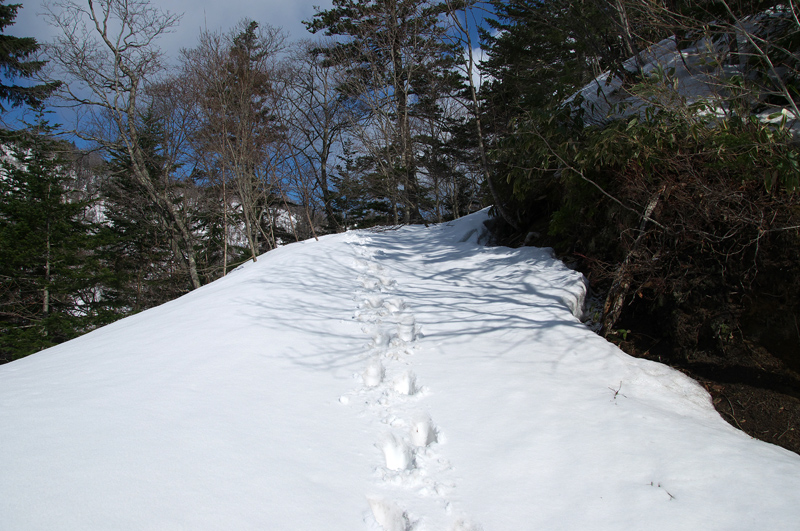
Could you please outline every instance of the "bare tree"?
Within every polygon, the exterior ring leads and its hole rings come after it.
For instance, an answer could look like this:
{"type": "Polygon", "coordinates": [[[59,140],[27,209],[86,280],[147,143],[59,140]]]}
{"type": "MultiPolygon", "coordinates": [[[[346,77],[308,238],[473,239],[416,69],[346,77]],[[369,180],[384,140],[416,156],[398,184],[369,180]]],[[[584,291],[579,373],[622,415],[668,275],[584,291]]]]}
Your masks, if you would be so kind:
{"type": "Polygon", "coordinates": [[[171,185],[174,161],[166,159],[156,167],[149,163],[142,145],[141,112],[152,101],[146,90],[163,70],[160,51],[155,41],[178,24],[179,16],[155,8],[146,0],[88,0],[84,3],[76,0],[59,0],[45,4],[47,19],[62,32],[47,48],[48,56],[68,82],[61,95],[73,105],[81,107],[77,135],[106,149],[128,153],[135,178],[153,205],[171,225],[194,288],[200,287],[194,248],[194,239],[185,211],[180,208],[175,196],[179,192],[171,185]]]}
{"type": "MultiPolygon", "coordinates": [[[[307,173],[320,195],[329,227],[337,231],[342,230],[333,208],[333,194],[329,177],[331,158],[351,120],[351,114],[345,98],[336,89],[345,82],[345,71],[339,67],[326,65],[319,50],[320,43],[306,41],[300,43],[289,61],[287,88],[284,100],[284,126],[293,131],[293,151],[296,156],[294,164],[298,171],[298,178],[307,173]]],[[[302,186],[306,199],[304,203],[307,208],[313,199],[310,183],[304,182],[302,186]]]]}
{"type": "MultiPolygon", "coordinates": [[[[201,137],[207,148],[216,152],[224,176],[229,174],[236,194],[236,205],[241,214],[252,260],[256,262],[262,236],[268,242],[273,239],[264,230],[262,223],[274,184],[271,180],[274,172],[269,166],[274,157],[270,153],[280,136],[276,112],[278,95],[279,71],[277,56],[282,49],[285,37],[279,29],[268,26],[261,27],[254,21],[244,20],[226,34],[202,32],[198,47],[182,51],[185,70],[193,77],[199,96],[204,125],[201,137]]],[[[228,179],[223,176],[223,187],[228,179]]]]}

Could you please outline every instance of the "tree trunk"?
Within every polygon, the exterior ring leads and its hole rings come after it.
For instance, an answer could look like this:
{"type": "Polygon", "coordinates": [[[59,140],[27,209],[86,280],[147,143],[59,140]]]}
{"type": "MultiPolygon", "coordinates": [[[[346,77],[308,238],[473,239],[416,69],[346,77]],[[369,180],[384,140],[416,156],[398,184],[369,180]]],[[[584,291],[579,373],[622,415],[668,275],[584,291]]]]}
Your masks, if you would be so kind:
{"type": "Polygon", "coordinates": [[[193,246],[193,238],[178,209],[168,196],[166,190],[157,190],[146,169],[146,163],[138,145],[133,142],[138,142],[138,136],[134,131],[128,144],[128,150],[133,164],[134,174],[141,185],[146,191],[155,205],[159,207],[172,221],[184,245],[188,270],[193,289],[198,289],[201,285],[197,269],[195,253],[193,246]]]}
{"type": "Polygon", "coordinates": [[[228,235],[228,208],[226,190],[226,176],[224,162],[223,160],[222,171],[222,189],[223,211],[223,276],[227,275],[228,247],[227,237],[228,235]]]}
{"type": "Polygon", "coordinates": [[[467,44],[466,65],[467,69],[466,76],[468,80],[473,108],[473,115],[475,118],[476,128],[482,173],[491,193],[494,206],[500,216],[504,221],[518,232],[522,232],[521,228],[504,206],[502,201],[495,187],[490,174],[482,128],[480,108],[477,98],[477,93],[474,80],[472,75],[474,67],[474,62],[472,42],[469,25],[464,26],[458,18],[455,9],[450,9],[451,18],[458,29],[463,34],[467,44]]]}
{"type": "Polygon", "coordinates": [[[319,184],[323,199],[326,216],[329,227],[333,228],[336,232],[342,232],[336,219],[332,203],[332,196],[329,190],[328,184],[327,163],[330,147],[327,140],[323,139],[322,155],[320,158],[320,175],[319,184]]]}
{"type": "Polygon", "coordinates": [[[50,230],[49,221],[46,228],[47,234],[46,233],[45,276],[45,282],[43,292],[43,313],[46,318],[49,315],[50,309],[50,292],[49,287],[51,279],[51,251],[50,230]]]}
{"type": "Polygon", "coordinates": [[[650,218],[666,188],[662,187],[649,200],[640,222],[639,233],[625,259],[617,269],[612,285],[607,295],[604,305],[601,332],[606,338],[612,331],[621,314],[624,303],[631,285],[630,264],[635,257],[641,242],[645,234],[644,230],[650,218]]]}

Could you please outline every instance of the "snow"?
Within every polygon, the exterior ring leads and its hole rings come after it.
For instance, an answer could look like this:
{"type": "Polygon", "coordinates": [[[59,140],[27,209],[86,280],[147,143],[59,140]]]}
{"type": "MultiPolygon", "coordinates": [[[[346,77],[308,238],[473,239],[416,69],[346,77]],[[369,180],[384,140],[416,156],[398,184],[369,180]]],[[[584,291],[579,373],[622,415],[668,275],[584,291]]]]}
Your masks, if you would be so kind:
{"type": "Polygon", "coordinates": [[[272,214],[274,220],[275,226],[282,230],[289,232],[293,232],[297,224],[297,218],[289,211],[285,209],[273,209],[272,214]]]}
{"type": "Polygon", "coordinates": [[[456,531],[538,529],[591,530],[648,529],[792,529],[800,519],[800,456],[753,439],[723,422],[700,385],[664,365],[629,357],[578,320],[586,288],[583,277],[557,261],[547,249],[484,247],[483,212],[452,223],[379,232],[355,231],[285,246],[180,299],[123,320],[62,345],[0,367],[0,530],[203,530],[230,529],[456,531]]]}
{"type": "MultiPolygon", "coordinates": [[[[744,64],[729,64],[720,66],[720,58],[724,57],[728,47],[726,43],[702,37],[691,46],[678,50],[675,37],[668,37],[644,50],[636,57],[630,58],[623,63],[623,69],[630,73],[640,72],[645,77],[654,76],[661,80],[659,91],[649,94],[647,98],[631,92],[621,78],[604,72],[565,101],[569,103],[581,96],[580,106],[584,112],[584,120],[587,125],[602,125],[613,119],[621,119],[635,116],[644,117],[646,108],[655,107],[677,108],[701,102],[707,106],[706,112],[721,117],[727,113],[730,90],[722,81],[744,73],[744,64]]],[[[773,105],[768,107],[765,103],[765,109],[755,115],[763,122],[786,127],[795,135],[800,135],[800,122],[790,109],[773,105]]],[[[759,26],[754,23],[749,23],[746,31],[756,34],[759,26]]],[[[740,46],[745,46],[744,36],[739,34],[740,46]]]]}

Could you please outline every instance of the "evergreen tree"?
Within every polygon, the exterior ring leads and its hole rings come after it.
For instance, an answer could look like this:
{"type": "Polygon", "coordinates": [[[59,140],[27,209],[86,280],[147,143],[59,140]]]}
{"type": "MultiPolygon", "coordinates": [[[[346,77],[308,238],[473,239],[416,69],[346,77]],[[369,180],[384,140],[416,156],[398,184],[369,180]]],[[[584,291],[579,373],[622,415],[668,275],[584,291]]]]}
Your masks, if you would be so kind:
{"type": "Polygon", "coordinates": [[[492,154],[492,171],[498,197],[494,200],[502,202],[519,231],[548,217],[552,204],[560,202],[562,193],[558,161],[548,152],[547,145],[557,142],[568,142],[584,133],[579,101],[573,100],[574,109],[565,103],[566,98],[604,71],[620,71],[624,62],[639,45],[629,37],[631,25],[621,2],[614,0],[556,0],[545,2],[534,0],[491,0],[495,17],[488,21],[491,29],[481,31],[488,58],[481,67],[491,80],[482,90],[484,122],[488,147],[492,154]],[[543,152],[531,148],[531,137],[539,139],[543,152]]]}
{"type": "Polygon", "coordinates": [[[333,197],[333,206],[339,218],[338,223],[345,230],[357,228],[364,228],[384,224],[388,224],[392,222],[391,204],[386,198],[387,193],[385,189],[386,183],[375,171],[374,160],[370,157],[358,156],[349,141],[344,143],[343,154],[339,157],[342,163],[337,165],[331,179],[336,191],[333,197]]]}
{"type": "MultiPolygon", "coordinates": [[[[105,297],[123,307],[126,311],[135,312],[158,305],[178,297],[191,289],[192,285],[181,244],[181,240],[169,220],[169,214],[147,200],[143,187],[133,173],[131,159],[127,149],[110,151],[109,176],[103,187],[105,221],[103,256],[114,272],[114,277],[106,289],[105,297]]],[[[150,178],[161,175],[165,157],[160,152],[159,138],[164,135],[150,113],[145,113],[140,128],[140,146],[150,178]]]]}
{"type": "Polygon", "coordinates": [[[495,18],[487,20],[492,31],[481,30],[483,45],[487,52],[487,59],[481,67],[491,80],[482,92],[492,122],[502,128],[507,128],[514,119],[527,113],[545,110],[562,103],[565,98],[606,69],[628,58],[607,0],[556,0],[545,2],[537,0],[492,0],[495,18]]]}
{"type": "MultiPolygon", "coordinates": [[[[5,0],[0,0],[0,74],[0,99],[10,103],[12,108],[24,105],[37,106],[59,86],[59,82],[52,82],[29,86],[20,86],[13,83],[16,78],[30,79],[44,67],[45,61],[29,59],[39,50],[40,46],[34,38],[28,37],[20,38],[4,34],[7,28],[13,24],[21,4],[15,4],[5,5],[5,0]]],[[[7,110],[0,103],[0,112],[7,110]]]]}
{"type": "Polygon", "coordinates": [[[100,303],[102,269],[90,251],[96,242],[97,228],[86,217],[91,204],[70,188],[70,162],[65,156],[65,146],[50,139],[51,128],[42,123],[35,130],[18,133],[15,139],[5,141],[8,152],[0,164],[0,298],[0,361],[10,361],[77,336],[105,320],[106,312],[100,303]]]}
{"type": "Polygon", "coordinates": [[[399,0],[334,0],[332,9],[318,12],[306,26],[313,32],[323,31],[330,36],[340,36],[346,38],[323,50],[330,64],[346,65],[350,78],[341,89],[361,107],[367,119],[360,135],[365,149],[374,160],[375,168],[387,183],[386,200],[392,203],[397,223],[399,210],[403,211],[405,221],[422,220],[421,209],[423,202],[420,180],[417,143],[414,137],[415,121],[431,118],[423,115],[417,105],[436,84],[434,80],[452,80],[450,73],[457,50],[443,39],[445,30],[441,17],[449,8],[446,3],[433,1],[399,0]]]}

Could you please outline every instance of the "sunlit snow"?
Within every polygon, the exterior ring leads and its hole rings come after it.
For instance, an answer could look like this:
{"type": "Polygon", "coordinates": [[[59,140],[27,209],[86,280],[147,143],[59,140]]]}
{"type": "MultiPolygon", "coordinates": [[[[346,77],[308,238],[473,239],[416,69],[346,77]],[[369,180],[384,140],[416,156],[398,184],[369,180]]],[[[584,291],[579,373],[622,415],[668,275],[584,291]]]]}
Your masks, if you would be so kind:
{"type": "Polygon", "coordinates": [[[701,386],[669,367],[628,356],[589,330],[578,318],[585,291],[585,280],[541,249],[479,246],[485,212],[455,222],[379,232],[355,231],[285,246],[211,284],[170,303],[123,320],[65,344],[0,367],[0,529],[5,530],[474,530],[713,530],[794,529],[800,521],[800,456],[753,439],[722,421],[701,386]]]}

